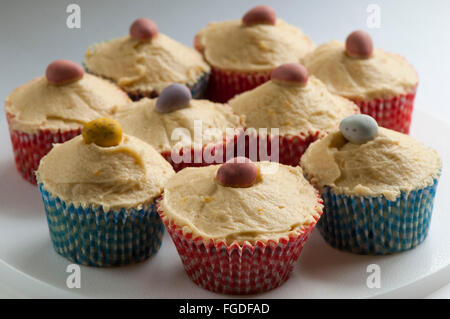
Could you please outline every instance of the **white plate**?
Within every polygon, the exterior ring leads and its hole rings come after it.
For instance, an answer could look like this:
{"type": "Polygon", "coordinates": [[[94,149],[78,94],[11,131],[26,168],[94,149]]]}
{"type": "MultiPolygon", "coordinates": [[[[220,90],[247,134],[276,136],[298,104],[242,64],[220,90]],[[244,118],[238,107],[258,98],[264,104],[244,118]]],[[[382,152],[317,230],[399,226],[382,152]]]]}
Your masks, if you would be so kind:
{"type": "MultiPolygon", "coordinates": [[[[188,279],[172,242],[166,232],[161,250],[149,261],[126,267],[105,269],[81,267],[81,289],[69,289],[66,285],[68,261],[54,252],[50,241],[44,212],[38,189],[22,179],[15,168],[6,124],[4,120],[0,125],[0,267],[0,297],[75,297],[196,298],[206,298],[225,297],[199,288],[188,279]]],[[[450,195],[450,177],[446,168],[450,158],[448,143],[450,136],[450,126],[416,109],[414,116],[412,136],[439,151],[443,159],[444,167],[438,188],[429,236],[422,245],[411,251],[387,256],[360,256],[336,250],[327,245],[315,230],[305,247],[290,279],[282,286],[272,291],[255,296],[263,298],[321,298],[410,297],[424,297],[450,282],[450,195]],[[369,264],[378,264],[381,270],[381,288],[368,288],[366,282],[369,275],[366,271],[369,264]]]]}

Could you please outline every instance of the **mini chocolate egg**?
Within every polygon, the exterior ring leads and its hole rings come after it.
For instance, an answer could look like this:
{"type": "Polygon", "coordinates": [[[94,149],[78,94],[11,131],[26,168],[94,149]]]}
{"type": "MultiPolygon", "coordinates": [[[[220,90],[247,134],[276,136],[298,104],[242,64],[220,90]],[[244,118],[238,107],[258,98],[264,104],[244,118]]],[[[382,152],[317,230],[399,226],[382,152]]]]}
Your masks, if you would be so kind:
{"type": "Polygon", "coordinates": [[[275,25],[276,21],[276,14],[274,10],[270,7],[265,5],[261,5],[255,7],[251,9],[243,16],[242,21],[243,25],[248,26],[254,25],[257,24],[262,24],[275,25]]]}
{"type": "Polygon", "coordinates": [[[352,32],[347,38],[345,44],[346,48],[346,52],[350,57],[359,58],[364,58],[362,59],[368,58],[372,55],[373,51],[373,43],[371,37],[367,32],[360,30],[352,32]]]}
{"type": "Polygon", "coordinates": [[[136,20],[135,20],[130,27],[129,32],[130,36],[135,39],[140,40],[150,40],[155,37],[158,33],[158,28],[155,22],[147,18],[140,18],[136,20]]]}
{"type": "Polygon", "coordinates": [[[101,118],[94,120],[87,123],[82,130],[82,135],[83,139],[87,144],[94,143],[99,146],[104,147],[108,147],[115,146],[119,145],[122,140],[122,129],[120,124],[116,120],[108,118],[101,118]]]}
{"type": "Polygon", "coordinates": [[[258,177],[258,169],[252,161],[245,157],[236,157],[229,160],[220,166],[216,174],[216,179],[219,184],[227,187],[244,188],[252,186],[256,181],[258,177]]]}
{"type": "Polygon", "coordinates": [[[308,73],[306,69],[303,65],[296,63],[290,63],[284,64],[279,66],[272,71],[271,76],[271,80],[280,83],[284,84],[299,85],[305,85],[308,80],[308,73]]]}
{"type": "Polygon", "coordinates": [[[162,113],[166,113],[174,111],[188,106],[192,97],[191,92],[187,86],[178,83],[174,83],[164,88],[157,99],[155,107],[156,111],[162,113]]]}
{"type": "Polygon", "coordinates": [[[56,60],[48,65],[46,69],[45,75],[48,83],[56,85],[61,85],[71,83],[76,81],[82,78],[84,74],[83,68],[78,64],[74,62],[67,60],[56,60]]]}
{"type": "Polygon", "coordinates": [[[363,114],[355,114],[347,117],[341,121],[339,128],[344,137],[350,142],[356,144],[362,144],[372,140],[377,136],[378,132],[378,125],[376,121],[370,116],[363,114]]]}

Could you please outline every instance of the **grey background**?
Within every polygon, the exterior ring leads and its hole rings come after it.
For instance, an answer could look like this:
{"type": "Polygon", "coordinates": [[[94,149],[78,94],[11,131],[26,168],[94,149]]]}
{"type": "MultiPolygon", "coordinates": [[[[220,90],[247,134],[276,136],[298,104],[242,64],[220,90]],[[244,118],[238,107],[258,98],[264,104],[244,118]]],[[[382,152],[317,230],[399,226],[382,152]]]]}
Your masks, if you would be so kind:
{"type": "MultiPolygon", "coordinates": [[[[417,69],[420,80],[416,103],[416,107],[423,109],[450,123],[450,89],[447,80],[450,74],[450,39],[448,33],[450,29],[450,0],[419,1],[397,0],[379,1],[346,0],[334,1],[330,0],[300,1],[200,0],[145,1],[103,0],[88,1],[82,0],[59,1],[53,0],[0,0],[0,98],[4,99],[14,88],[27,81],[43,74],[48,63],[53,60],[63,58],[81,62],[88,46],[96,42],[127,34],[130,23],[137,17],[149,17],[157,22],[160,31],[190,46],[195,33],[209,21],[216,21],[239,18],[251,7],[263,3],[273,6],[279,17],[301,28],[318,44],[334,39],[344,40],[347,34],[354,29],[368,30],[373,37],[375,46],[404,55],[417,69]],[[66,8],[69,3],[75,3],[81,6],[81,29],[67,29],[66,24],[67,15],[66,8]],[[379,4],[381,11],[381,29],[368,29],[366,22],[368,15],[366,11],[369,4],[379,4]]],[[[0,121],[4,121],[4,112],[0,112],[0,121]]]]}

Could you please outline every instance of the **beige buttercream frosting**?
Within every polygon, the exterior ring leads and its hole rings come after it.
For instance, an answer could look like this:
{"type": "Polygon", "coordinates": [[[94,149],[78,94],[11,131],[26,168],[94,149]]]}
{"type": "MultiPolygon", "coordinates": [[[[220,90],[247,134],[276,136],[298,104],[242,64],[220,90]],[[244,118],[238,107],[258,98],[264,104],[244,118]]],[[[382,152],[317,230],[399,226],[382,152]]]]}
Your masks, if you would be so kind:
{"type": "Polygon", "coordinates": [[[311,144],[301,159],[301,165],[312,183],[320,189],[330,187],[334,193],[361,196],[379,196],[384,195],[388,200],[395,200],[403,192],[407,192],[431,185],[440,172],[441,160],[438,154],[433,150],[425,146],[407,135],[379,127],[377,138],[360,145],[348,142],[339,131],[332,132],[324,138],[311,144]]]}
{"type": "Polygon", "coordinates": [[[266,162],[257,162],[261,177],[253,186],[246,188],[237,188],[221,186],[215,179],[216,173],[220,165],[197,168],[185,168],[170,179],[166,186],[161,207],[165,216],[170,222],[182,228],[185,233],[192,233],[194,237],[200,236],[205,240],[225,241],[228,245],[234,242],[242,243],[248,241],[254,244],[257,241],[277,240],[281,238],[285,238],[292,234],[297,234],[320,217],[322,206],[318,201],[317,193],[311,185],[304,178],[300,167],[293,167],[266,162]],[[274,174],[271,169],[265,170],[268,165],[279,165],[274,174]]]}
{"type": "Polygon", "coordinates": [[[122,126],[124,132],[137,137],[148,143],[160,152],[170,151],[174,149],[178,150],[185,147],[201,147],[208,144],[222,142],[224,138],[232,137],[236,133],[234,129],[242,127],[241,121],[240,117],[234,114],[231,108],[227,105],[211,102],[207,100],[200,100],[192,99],[187,107],[167,113],[161,113],[155,110],[155,107],[157,99],[152,99],[144,98],[138,102],[130,103],[128,107],[124,107],[123,112],[117,115],[117,119],[122,126]]]}
{"type": "Polygon", "coordinates": [[[105,209],[123,207],[127,208],[136,207],[149,203],[163,192],[163,188],[170,177],[174,175],[173,167],[153,148],[146,143],[134,137],[125,135],[119,145],[110,147],[100,147],[94,143],[86,144],[81,135],[63,144],[55,144],[52,150],[41,160],[39,168],[36,173],[38,183],[43,183],[43,187],[53,196],[57,196],[66,201],[82,206],[101,205],[105,209]]]}
{"type": "Polygon", "coordinates": [[[134,39],[129,36],[114,39],[91,46],[86,53],[84,64],[88,71],[113,80],[120,86],[128,91],[138,91],[147,92],[155,91],[159,92],[169,84],[176,83],[191,85],[198,81],[204,73],[208,73],[210,69],[208,65],[197,51],[182,44],[163,34],[159,33],[156,37],[151,40],[144,41],[134,39]]]}
{"type": "Polygon", "coordinates": [[[83,78],[70,84],[60,85],[49,84],[45,77],[39,77],[17,88],[5,100],[5,111],[10,117],[10,128],[32,134],[41,129],[47,129],[52,131],[78,129],[88,122],[97,118],[112,116],[122,105],[130,102],[128,96],[111,82],[89,74],[84,74],[83,78]]]}
{"type": "Polygon", "coordinates": [[[359,112],[359,108],[352,102],[342,97],[330,93],[322,82],[311,76],[306,85],[294,85],[269,81],[250,91],[245,92],[233,98],[229,103],[235,113],[240,115],[245,119],[247,128],[279,128],[280,135],[299,135],[300,133],[315,132],[325,132],[337,128],[341,120],[348,116],[359,112]]]}
{"type": "Polygon", "coordinates": [[[229,71],[268,71],[284,63],[299,63],[304,56],[316,47],[309,37],[304,34],[300,29],[289,24],[278,18],[275,25],[257,24],[250,26],[243,26],[241,20],[236,20],[221,22],[210,23],[197,34],[197,45],[202,51],[208,63],[215,67],[229,71]]]}
{"type": "Polygon", "coordinates": [[[305,57],[304,64],[308,71],[325,83],[330,91],[345,97],[357,100],[365,100],[379,98],[390,98],[399,95],[413,93],[418,83],[418,76],[413,67],[409,64],[405,58],[396,54],[385,52],[380,49],[375,49],[372,56],[366,59],[362,58],[355,58],[348,56],[345,52],[345,45],[341,42],[334,40],[316,48],[312,53],[305,57]]]}

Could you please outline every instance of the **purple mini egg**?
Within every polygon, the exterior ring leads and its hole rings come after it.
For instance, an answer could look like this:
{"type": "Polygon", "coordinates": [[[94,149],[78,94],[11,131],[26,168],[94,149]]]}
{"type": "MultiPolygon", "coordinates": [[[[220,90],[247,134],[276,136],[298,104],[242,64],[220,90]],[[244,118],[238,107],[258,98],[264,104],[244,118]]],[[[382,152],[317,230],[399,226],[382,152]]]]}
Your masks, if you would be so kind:
{"type": "Polygon", "coordinates": [[[189,104],[192,97],[191,92],[187,86],[180,84],[176,83],[170,85],[163,89],[157,99],[155,107],[156,111],[162,113],[166,113],[170,112],[187,107],[189,104]]]}

